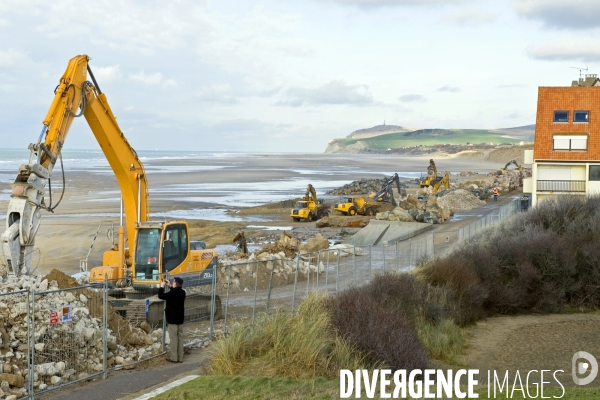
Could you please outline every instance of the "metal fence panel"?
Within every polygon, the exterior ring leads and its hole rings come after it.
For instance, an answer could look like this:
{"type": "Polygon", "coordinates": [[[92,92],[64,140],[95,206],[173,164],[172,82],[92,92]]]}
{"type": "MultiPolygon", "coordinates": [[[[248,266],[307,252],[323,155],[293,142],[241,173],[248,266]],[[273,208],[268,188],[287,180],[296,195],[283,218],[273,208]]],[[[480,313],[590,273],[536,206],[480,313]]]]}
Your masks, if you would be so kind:
{"type": "Polygon", "coordinates": [[[106,367],[106,355],[107,341],[105,326],[105,291],[102,285],[93,284],[74,288],[49,290],[41,292],[32,291],[31,318],[33,322],[31,338],[30,358],[32,363],[33,379],[32,383],[34,392],[42,392],[56,388],[97,375],[104,374],[106,367]]]}
{"type": "Polygon", "coordinates": [[[10,378],[10,382],[6,378],[6,384],[3,383],[2,390],[5,396],[14,395],[18,397],[24,397],[30,392],[29,378],[30,374],[28,361],[29,357],[29,351],[30,333],[28,321],[29,317],[29,292],[26,290],[21,290],[0,294],[0,348],[8,350],[4,353],[4,357],[0,359],[0,373],[7,374],[5,377],[10,378]]]}

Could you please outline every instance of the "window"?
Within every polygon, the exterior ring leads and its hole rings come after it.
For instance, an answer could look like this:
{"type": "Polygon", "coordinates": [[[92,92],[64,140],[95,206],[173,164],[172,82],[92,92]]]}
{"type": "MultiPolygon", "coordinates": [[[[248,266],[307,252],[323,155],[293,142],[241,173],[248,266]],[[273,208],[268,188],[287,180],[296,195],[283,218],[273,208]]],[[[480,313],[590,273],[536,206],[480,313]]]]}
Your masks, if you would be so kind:
{"type": "Polygon", "coordinates": [[[600,165],[590,165],[589,168],[589,180],[592,181],[600,181],[600,165]]]}
{"type": "Polygon", "coordinates": [[[569,119],[569,112],[567,111],[554,111],[554,122],[562,122],[567,123],[569,119]]]}
{"type": "Polygon", "coordinates": [[[176,225],[169,225],[164,233],[163,250],[163,272],[169,272],[181,264],[185,259],[187,255],[187,248],[188,244],[187,239],[187,232],[185,226],[185,225],[174,224],[176,225]]]}
{"type": "Polygon", "coordinates": [[[553,140],[553,150],[565,150],[569,151],[573,150],[578,151],[583,151],[587,150],[587,135],[554,135],[553,140]]]}
{"type": "Polygon", "coordinates": [[[572,122],[579,123],[588,123],[588,113],[590,112],[586,111],[579,110],[574,112],[574,121],[572,122]]]}

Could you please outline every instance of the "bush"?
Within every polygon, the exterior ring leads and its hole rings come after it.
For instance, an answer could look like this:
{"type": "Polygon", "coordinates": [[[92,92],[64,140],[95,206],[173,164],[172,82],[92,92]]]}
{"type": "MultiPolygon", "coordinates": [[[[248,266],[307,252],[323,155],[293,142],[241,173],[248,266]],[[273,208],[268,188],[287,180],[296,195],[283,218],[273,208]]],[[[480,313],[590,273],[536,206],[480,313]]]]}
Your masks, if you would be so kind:
{"type": "Polygon", "coordinates": [[[443,258],[432,260],[418,267],[417,275],[422,281],[434,286],[451,290],[459,305],[459,317],[453,319],[462,325],[496,313],[551,312],[566,306],[600,307],[600,248],[597,244],[600,240],[600,197],[586,199],[574,196],[563,196],[541,202],[537,208],[506,221],[501,227],[483,232],[478,239],[467,243],[443,258]]]}
{"type": "Polygon", "coordinates": [[[413,325],[407,317],[389,307],[383,306],[372,297],[366,289],[362,288],[352,288],[339,293],[334,297],[330,299],[329,308],[332,315],[332,323],[339,333],[359,350],[367,355],[372,363],[382,361],[386,367],[393,369],[425,369],[428,365],[427,353],[419,339],[413,325]]]}

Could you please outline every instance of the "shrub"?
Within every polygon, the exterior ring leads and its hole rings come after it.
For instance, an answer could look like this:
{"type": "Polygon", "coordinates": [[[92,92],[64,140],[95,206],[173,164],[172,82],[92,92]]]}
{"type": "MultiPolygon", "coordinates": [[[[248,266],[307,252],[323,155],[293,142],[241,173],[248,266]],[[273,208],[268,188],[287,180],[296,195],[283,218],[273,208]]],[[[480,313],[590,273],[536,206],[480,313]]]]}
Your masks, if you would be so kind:
{"type": "Polygon", "coordinates": [[[339,293],[329,301],[329,306],[333,325],[342,336],[355,345],[357,349],[367,354],[372,363],[381,361],[388,367],[392,369],[425,369],[428,365],[427,353],[419,339],[413,325],[406,316],[380,304],[364,288],[352,288],[339,293]]]}
{"type": "Polygon", "coordinates": [[[482,232],[479,238],[465,244],[443,258],[432,260],[418,267],[417,276],[426,283],[451,290],[459,305],[459,316],[453,320],[462,324],[475,321],[487,315],[499,313],[516,313],[526,311],[549,312],[568,306],[600,307],[600,248],[597,244],[600,240],[600,197],[586,199],[574,196],[563,196],[541,202],[537,208],[506,221],[501,227],[482,232]]]}

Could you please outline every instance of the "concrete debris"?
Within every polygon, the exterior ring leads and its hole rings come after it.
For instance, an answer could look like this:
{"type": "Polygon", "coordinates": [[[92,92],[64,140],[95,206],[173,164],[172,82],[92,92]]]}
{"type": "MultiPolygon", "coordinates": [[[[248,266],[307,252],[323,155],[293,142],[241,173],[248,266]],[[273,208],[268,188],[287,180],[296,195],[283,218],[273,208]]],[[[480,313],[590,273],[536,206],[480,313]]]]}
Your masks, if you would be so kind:
{"type": "MultiPolygon", "coordinates": [[[[102,341],[102,296],[89,290],[60,291],[43,294],[43,289],[52,290],[63,289],[55,278],[49,281],[39,276],[8,276],[0,289],[0,294],[6,294],[25,289],[32,288],[36,290],[35,318],[35,352],[36,362],[34,374],[34,389],[39,390],[85,377],[88,373],[79,371],[98,372],[103,370],[102,341]],[[72,306],[72,322],[61,322],[63,306],[68,304],[72,306]],[[50,324],[50,312],[56,312],[60,322],[50,324]],[[57,362],[53,361],[55,354],[68,354],[68,358],[57,362]],[[65,347],[65,343],[71,344],[65,347]]],[[[0,297],[0,363],[3,367],[0,379],[3,385],[0,389],[7,395],[13,395],[19,398],[26,396],[26,389],[22,388],[28,377],[27,356],[27,311],[25,297],[15,294],[0,297]]],[[[139,359],[139,354],[143,353],[147,357],[162,353],[162,329],[155,330],[149,335],[136,327],[128,327],[128,332],[132,338],[134,333],[139,345],[132,345],[127,341],[119,341],[119,334],[108,328],[108,367],[130,364],[139,359]]],[[[53,276],[65,275],[58,281],[68,281],[70,277],[55,270],[53,276]]],[[[109,308],[109,319],[114,318],[113,313],[109,308]]]]}
{"type": "Polygon", "coordinates": [[[456,211],[468,210],[486,204],[485,201],[481,200],[476,196],[472,193],[466,190],[462,189],[456,189],[458,190],[451,191],[445,195],[437,198],[437,204],[442,207],[449,210],[456,211]]]}

